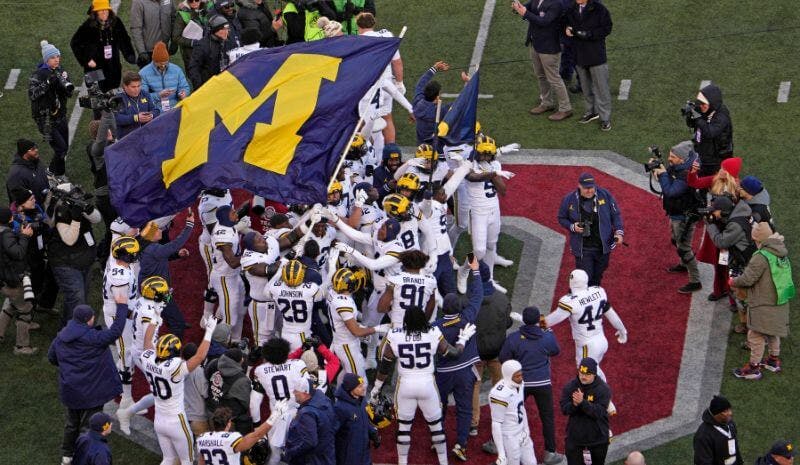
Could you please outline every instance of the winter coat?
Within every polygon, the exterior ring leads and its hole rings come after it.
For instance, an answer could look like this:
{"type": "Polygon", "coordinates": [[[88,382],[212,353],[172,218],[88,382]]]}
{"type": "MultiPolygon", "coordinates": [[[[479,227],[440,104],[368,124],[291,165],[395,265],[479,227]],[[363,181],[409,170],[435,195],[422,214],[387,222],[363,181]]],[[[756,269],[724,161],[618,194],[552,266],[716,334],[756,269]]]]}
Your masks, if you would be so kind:
{"type": "Polygon", "coordinates": [[[136,64],[136,55],[129,36],[121,19],[110,11],[108,21],[102,26],[95,14],[91,14],[77,30],[70,41],[71,48],[78,62],[83,68],[85,73],[97,70],[102,70],[105,79],[99,83],[101,91],[106,92],[119,87],[121,80],[122,68],[120,59],[121,55],[129,64],[136,64]],[[111,58],[105,58],[105,46],[111,46],[111,58]],[[89,67],[88,63],[93,60],[97,65],[93,68],[89,67]]]}
{"type": "Polygon", "coordinates": [[[770,208],[771,200],[769,192],[764,188],[750,199],[745,201],[750,206],[753,219],[755,223],[764,221],[769,223],[772,227],[772,214],[770,208]]]}
{"type": "MultiPolygon", "coordinates": [[[[620,210],[614,198],[610,192],[600,187],[596,187],[598,226],[604,255],[610,253],[616,246],[614,234],[624,234],[624,225],[620,210]]],[[[581,258],[583,250],[583,236],[579,233],[573,232],[573,225],[581,220],[580,204],[581,196],[577,189],[565,196],[559,208],[558,217],[559,224],[569,231],[570,249],[573,255],[581,258]]]]}
{"type": "Polygon", "coordinates": [[[658,176],[658,181],[663,194],[663,206],[668,216],[673,220],[684,220],[686,217],[685,213],[692,208],[701,206],[694,189],[689,186],[687,182],[687,175],[693,163],[698,157],[693,154],[681,163],[667,166],[666,171],[662,173],[658,176]]]}
{"type": "Polygon", "coordinates": [[[251,382],[245,374],[242,365],[224,354],[215,360],[209,362],[204,369],[205,376],[208,381],[208,393],[206,399],[206,412],[209,418],[218,407],[229,407],[233,414],[232,420],[234,424],[234,429],[244,435],[252,430],[252,419],[249,412],[249,402],[252,389],[251,382]]]}
{"type": "Polygon", "coordinates": [[[66,118],[67,108],[67,99],[73,95],[74,87],[68,88],[63,82],[71,83],[69,77],[62,79],[66,72],[64,68],[60,66],[52,70],[46,63],[41,62],[29,79],[28,96],[31,103],[31,109],[33,118],[37,123],[49,116],[52,123],[66,118]],[[60,80],[58,76],[63,76],[60,80]]]}
{"type": "Polygon", "coordinates": [[[209,16],[207,13],[207,8],[214,4],[211,2],[201,2],[197,10],[192,10],[185,0],[179,5],[174,19],[172,33],[172,41],[173,47],[176,43],[180,48],[185,70],[188,72],[188,69],[193,49],[200,40],[194,40],[183,37],[183,32],[189,22],[193,21],[203,28],[207,27],[209,16]]]}
{"type": "Polygon", "coordinates": [[[483,282],[484,296],[476,321],[477,332],[476,336],[478,353],[481,360],[492,360],[497,358],[504,343],[507,329],[511,326],[512,322],[510,318],[511,304],[507,296],[495,291],[491,283],[483,282]]]}
{"type": "Polygon", "coordinates": [[[560,407],[563,414],[569,416],[567,427],[566,440],[567,448],[578,446],[591,446],[609,443],[609,426],[607,409],[611,398],[611,391],[607,384],[597,375],[591,384],[583,385],[577,376],[563,387],[560,400],[560,407]],[[577,406],[573,405],[572,398],[572,393],[580,388],[584,395],[584,400],[577,406]]]}
{"type": "Polygon", "coordinates": [[[178,102],[178,94],[183,90],[188,98],[191,91],[187,80],[183,70],[177,65],[169,62],[163,74],[157,69],[153,62],[150,63],[139,71],[141,78],[141,92],[149,95],[149,99],[160,111],[164,111],[159,93],[167,88],[176,91],[168,97],[170,109],[175,108],[178,102]]]}
{"type": "Polygon", "coordinates": [[[702,422],[696,431],[693,438],[694,461],[694,465],[725,465],[725,459],[729,457],[728,452],[728,445],[729,437],[718,429],[724,430],[732,439],[736,441],[736,457],[735,461],[732,465],[743,465],[743,460],[741,456],[740,445],[738,441],[736,424],[732,421],[728,425],[719,424],[715,420],[707,408],[702,415],[702,422]]]}
{"type": "Polygon", "coordinates": [[[523,17],[528,23],[528,28],[526,38],[525,45],[532,45],[535,51],[542,54],[554,54],[561,53],[560,37],[562,30],[562,16],[563,12],[560,0],[544,0],[539,7],[539,0],[531,0],[525,4],[526,11],[523,17]]]}
{"type": "MultiPolygon", "coordinates": [[[[484,297],[483,286],[478,270],[471,272],[472,276],[470,280],[467,293],[468,299],[460,313],[454,314],[447,314],[435,321],[432,325],[439,328],[446,341],[451,345],[455,345],[460,331],[469,323],[475,323],[484,297]]],[[[454,357],[437,356],[436,367],[437,374],[442,373],[447,373],[473,366],[479,360],[476,337],[468,340],[461,355],[454,357]]],[[[463,301],[464,297],[459,297],[463,301]]]]}
{"type": "Polygon", "coordinates": [[[371,424],[366,411],[367,397],[356,399],[339,386],[335,393],[336,400],[334,408],[340,427],[336,433],[336,465],[372,465],[369,440],[371,432],[377,433],[376,428],[371,424]]]}
{"type": "Polygon", "coordinates": [[[48,359],[50,363],[59,367],[59,393],[61,401],[68,409],[88,409],[100,406],[113,399],[122,393],[122,385],[109,346],[120,337],[128,318],[128,306],[124,304],[117,304],[114,322],[108,329],[102,329],[72,320],[68,321],[66,326],[60,330],[48,351],[48,359]]]}
{"type": "Polygon", "coordinates": [[[508,335],[499,354],[499,361],[504,362],[510,359],[518,360],[522,366],[524,387],[534,387],[549,386],[551,382],[550,357],[557,356],[560,352],[560,348],[552,331],[543,329],[537,324],[535,325],[523,325],[516,331],[508,335]]]}
{"type": "Polygon", "coordinates": [[[11,198],[10,191],[17,188],[30,190],[34,195],[37,203],[43,206],[46,196],[46,192],[50,188],[46,172],[46,166],[40,159],[32,160],[27,160],[19,155],[15,155],[8,172],[6,185],[8,197],[11,198]]]}
{"type": "Polygon", "coordinates": [[[153,276],[160,276],[167,280],[167,282],[171,282],[168,261],[177,254],[191,235],[195,223],[187,222],[182,232],[173,240],[164,244],[154,242],[150,242],[140,238],[139,241],[141,245],[140,262],[139,283],[143,282],[147,278],[153,276]]]}
{"type": "Polygon", "coordinates": [[[168,45],[171,55],[175,52],[174,46],[169,46],[172,32],[172,25],[175,8],[172,0],[132,0],[130,18],[130,28],[132,41],[137,54],[152,53],[156,43],[161,41],[168,45]]]}
{"type": "Polygon", "coordinates": [[[335,434],[338,429],[338,419],[331,402],[322,391],[314,389],[309,400],[299,406],[295,417],[292,421],[287,432],[285,449],[282,460],[290,465],[336,465],[335,442],[335,434]]]}
{"type": "Polygon", "coordinates": [[[589,67],[603,64],[607,62],[605,38],[612,33],[612,22],[610,14],[606,7],[597,0],[588,0],[581,15],[579,4],[573,4],[566,12],[566,26],[572,28],[573,32],[572,43],[575,56],[575,62],[578,66],[589,67]],[[585,31],[589,35],[585,38],[580,38],[574,31],[585,31]]]}
{"type": "Polygon", "coordinates": [[[217,36],[210,34],[205,37],[193,48],[191,60],[188,71],[188,76],[195,92],[198,88],[212,77],[220,73],[223,67],[227,65],[228,59],[226,45],[217,36]]]}
{"type": "MultiPolygon", "coordinates": [[[[766,257],[759,253],[754,253],[741,275],[733,279],[733,287],[745,289],[747,294],[748,318],[748,328],[763,334],[784,337],[788,336],[789,328],[789,303],[776,306],[777,294],[769,263],[766,257]]],[[[780,258],[786,257],[788,253],[783,236],[774,233],[761,244],[761,249],[767,251],[780,258]]]]}
{"type": "Polygon", "coordinates": [[[0,274],[1,279],[0,288],[3,282],[11,288],[16,288],[21,286],[21,277],[28,267],[28,263],[27,259],[29,238],[24,235],[15,233],[9,225],[0,225],[0,254],[2,254],[2,258],[0,262],[4,268],[0,274]]]}
{"type": "Polygon", "coordinates": [[[238,19],[241,24],[242,30],[250,28],[256,29],[261,33],[259,44],[262,47],[274,47],[280,45],[277,33],[273,30],[272,26],[273,16],[264,1],[259,5],[253,0],[237,0],[240,7],[238,11],[238,19]]]}
{"type": "Polygon", "coordinates": [[[699,154],[701,165],[700,173],[707,175],[713,174],[719,170],[722,160],[733,156],[733,129],[729,111],[723,102],[721,90],[713,83],[701,89],[701,93],[705,96],[709,103],[709,111],[697,119],[686,121],[695,131],[693,142],[695,151],[699,154]]]}
{"type": "Polygon", "coordinates": [[[122,99],[122,108],[114,113],[115,119],[118,131],[118,139],[122,139],[126,135],[143,126],[148,123],[140,123],[137,115],[141,112],[151,112],[154,118],[160,114],[160,110],[150,98],[148,94],[142,90],[138,97],[133,98],[127,95],[124,91],[117,94],[122,99]]]}
{"type": "Polygon", "coordinates": [[[75,465],[112,465],[112,456],[110,448],[107,442],[107,438],[97,431],[90,430],[80,435],[76,442],[74,455],[72,463],[75,465]]]}
{"type": "MultiPolygon", "coordinates": [[[[751,209],[747,203],[741,201],[736,204],[722,227],[716,222],[706,224],[706,230],[711,240],[718,249],[731,249],[735,248],[739,251],[745,251],[752,243],[749,231],[745,231],[740,224],[732,220],[736,218],[745,218],[749,219],[751,215],[751,209]]],[[[731,252],[730,261],[733,257],[734,252],[731,252]]],[[[747,263],[740,263],[738,264],[743,266],[747,263]]]]}
{"type": "MultiPolygon", "coordinates": [[[[424,89],[437,72],[435,68],[431,67],[421,76],[416,85],[413,99],[411,103],[413,108],[413,113],[416,119],[416,130],[417,144],[429,143],[433,140],[433,136],[436,131],[435,125],[437,102],[425,100],[424,93],[424,89]]],[[[446,114],[451,105],[442,103],[440,114],[441,118],[446,114]]]]}

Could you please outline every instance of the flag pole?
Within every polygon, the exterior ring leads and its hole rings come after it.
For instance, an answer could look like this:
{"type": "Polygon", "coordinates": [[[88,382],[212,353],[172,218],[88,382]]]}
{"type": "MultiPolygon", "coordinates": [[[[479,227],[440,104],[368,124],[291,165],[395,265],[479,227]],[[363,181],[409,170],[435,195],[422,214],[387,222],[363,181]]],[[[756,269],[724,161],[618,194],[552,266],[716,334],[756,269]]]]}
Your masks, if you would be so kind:
{"type": "MultiPolygon", "coordinates": [[[[362,115],[356,124],[346,145],[332,174],[326,189],[326,193],[328,192],[336,179],[337,175],[345,160],[346,155],[349,151],[351,147],[353,139],[364,122],[364,118],[362,115]]],[[[381,87],[376,87],[374,91],[371,93],[369,101],[371,102],[381,87]]],[[[407,31],[407,26],[403,26],[402,30],[398,37],[402,39],[407,31]]],[[[379,76],[378,80],[380,80],[379,76]]]]}
{"type": "MultiPolygon", "coordinates": [[[[441,97],[439,97],[437,103],[435,121],[435,128],[433,138],[433,151],[437,153],[437,160],[438,158],[438,137],[439,127],[441,115],[441,106],[442,104],[441,97]]],[[[432,156],[431,162],[431,166],[430,170],[429,177],[428,187],[431,192],[433,191],[433,174],[435,169],[433,157],[432,156]]]]}

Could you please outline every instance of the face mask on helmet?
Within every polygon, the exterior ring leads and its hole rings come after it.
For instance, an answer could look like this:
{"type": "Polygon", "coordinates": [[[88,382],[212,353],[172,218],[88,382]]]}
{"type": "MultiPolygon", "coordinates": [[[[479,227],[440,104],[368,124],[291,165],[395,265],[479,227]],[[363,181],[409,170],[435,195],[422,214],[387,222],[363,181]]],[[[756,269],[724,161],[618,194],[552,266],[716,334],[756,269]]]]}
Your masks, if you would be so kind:
{"type": "Polygon", "coordinates": [[[494,139],[484,135],[482,135],[477,138],[475,149],[477,161],[491,161],[495,159],[497,151],[496,143],[494,139]]]}
{"type": "Polygon", "coordinates": [[[398,194],[390,194],[384,198],[383,205],[384,210],[389,217],[396,219],[399,221],[404,221],[410,219],[410,203],[409,199],[402,195],[398,194]]]}
{"type": "Polygon", "coordinates": [[[416,195],[416,193],[420,190],[421,184],[420,177],[413,173],[404,173],[397,182],[396,189],[397,191],[412,200],[416,195]]]}
{"type": "Polygon", "coordinates": [[[165,279],[159,276],[153,276],[144,280],[141,285],[141,295],[145,298],[159,303],[166,304],[170,302],[172,297],[172,290],[165,279]]]}
{"type": "Polygon", "coordinates": [[[332,283],[334,291],[338,293],[350,293],[355,292],[358,284],[357,280],[352,271],[346,268],[341,268],[335,272],[332,278],[332,283]]]}
{"type": "Polygon", "coordinates": [[[425,173],[430,173],[434,169],[435,169],[439,154],[435,151],[431,145],[427,144],[421,144],[417,149],[415,154],[416,158],[420,158],[425,160],[425,164],[419,169],[425,173]]]}
{"type": "Polygon", "coordinates": [[[569,278],[569,286],[572,291],[584,290],[588,288],[588,276],[585,271],[580,269],[576,269],[571,272],[569,278]]]}

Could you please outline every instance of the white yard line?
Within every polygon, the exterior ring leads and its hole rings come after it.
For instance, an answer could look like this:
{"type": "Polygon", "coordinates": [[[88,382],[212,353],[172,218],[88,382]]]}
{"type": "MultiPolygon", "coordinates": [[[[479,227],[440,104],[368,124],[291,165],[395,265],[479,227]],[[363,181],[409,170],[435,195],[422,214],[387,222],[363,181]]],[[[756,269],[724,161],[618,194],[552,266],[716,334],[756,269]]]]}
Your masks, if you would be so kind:
{"type": "Polygon", "coordinates": [[[121,1],[122,0],[111,0],[110,4],[112,9],[115,13],[118,13],[119,8],[121,1]]]}
{"type": "Polygon", "coordinates": [[[787,103],[789,97],[791,86],[791,81],[784,81],[780,83],[777,99],[777,103],[787,103]]]}
{"type": "MultiPolygon", "coordinates": [[[[457,98],[459,94],[455,93],[443,93],[439,95],[443,98],[457,98]]],[[[494,97],[493,94],[478,94],[478,99],[491,99],[494,97]]]]}
{"type": "Polygon", "coordinates": [[[631,80],[627,79],[622,79],[620,85],[618,97],[618,100],[628,100],[630,92],[631,86],[631,80]]]}
{"type": "Polygon", "coordinates": [[[21,70],[19,69],[11,69],[8,77],[4,87],[5,90],[10,90],[14,89],[18,80],[21,70]]]}
{"type": "Polygon", "coordinates": [[[473,52],[470,63],[469,72],[471,74],[478,68],[482,59],[482,55],[487,41],[492,18],[496,3],[496,0],[486,0],[484,6],[473,52]]]}
{"type": "MultiPolygon", "coordinates": [[[[76,98],[70,118],[68,124],[68,129],[69,133],[68,140],[69,146],[73,142],[75,133],[84,109],[80,106],[77,98],[76,98]]],[[[79,95],[86,90],[84,86],[76,87],[75,92],[75,96],[79,95]]]]}

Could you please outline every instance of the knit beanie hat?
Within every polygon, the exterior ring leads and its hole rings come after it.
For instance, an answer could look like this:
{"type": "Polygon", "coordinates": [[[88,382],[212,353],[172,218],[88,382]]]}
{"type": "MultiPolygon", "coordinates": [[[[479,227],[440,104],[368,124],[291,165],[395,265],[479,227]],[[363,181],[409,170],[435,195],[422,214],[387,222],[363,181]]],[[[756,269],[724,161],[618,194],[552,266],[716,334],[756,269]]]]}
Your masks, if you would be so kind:
{"type": "Polygon", "coordinates": [[[597,374],[597,363],[594,359],[589,357],[586,357],[581,359],[579,366],[579,372],[583,374],[597,374]]]}
{"type": "Polygon", "coordinates": [[[73,320],[82,323],[87,323],[94,316],[94,312],[88,305],[82,304],[76,306],[73,311],[73,320]]]}
{"type": "Polygon", "coordinates": [[[224,354],[224,356],[234,361],[234,362],[241,363],[243,358],[243,354],[241,350],[237,347],[233,347],[235,348],[229,348],[224,354]]]}
{"type": "Polygon", "coordinates": [[[748,175],[741,180],[740,184],[743,190],[745,190],[748,194],[753,195],[757,194],[763,190],[763,184],[759,179],[752,175],[748,175]]]}
{"type": "Polygon", "coordinates": [[[93,0],[92,3],[91,7],[91,11],[95,12],[105,10],[111,10],[111,8],[109,0],[93,0]]]}
{"type": "Polygon", "coordinates": [[[723,396],[714,396],[711,402],[710,401],[709,411],[712,415],[716,415],[732,407],[731,403],[723,396]]]}
{"type": "Polygon", "coordinates": [[[38,146],[36,143],[30,140],[26,139],[17,139],[17,154],[21,156],[33,148],[38,146]]]}
{"type": "Polygon", "coordinates": [[[318,359],[316,353],[312,350],[308,350],[303,352],[300,358],[305,363],[306,367],[309,372],[316,372],[319,368],[319,364],[318,359]]]}
{"type": "Polygon", "coordinates": [[[523,323],[527,325],[539,325],[541,313],[538,307],[534,306],[529,306],[524,309],[522,314],[523,318],[523,323]]]}
{"type": "Polygon", "coordinates": [[[212,34],[213,33],[217,32],[225,27],[228,23],[227,19],[221,15],[214,15],[209,21],[209,28],[212,34]]]}
{"type": "Polygon", "coordinates": [[[738,178],[740,172],[742,167],[743,160],[738,157],[734,157],[723,160],[720,167],[730,174],[733,178],[738,178]]]}
{"type": "Polygon", "coordinates": [[[22,188],[15,188],[10,191],[10,197],[11,201],[15,203],[18,206],[25,202],[33,196],[33,192],[28,189],[22,188]]]}
{"type": "Polygon", "coordinates": [[[152,242],[155,240],[156,234],[159,229],[157,223],[151,220],[141,229],[140,233],[140,237],[147,241],[152,242]]]}
{"type": "Polygon", "coordinates": [[[761,243],[773,234],[772,228],[770,227],[769,223],[765,222],[760,222],[753,225],[751,233],[752,240],[756,242],[761,243]]]}
{"type": "Polygon", "coordinates": [[[360,385],[363,384],[363,380],[357,375],[353,373],[346,373],[344,376],[341,384],[344,391],[349,393],[360,385]]]}
{"type": "Polygon", "coordinates": [[[711,211],[720,210],[724,216],[729,215],[732,211],[734,207],[734,203],[727,195],[722,195],[715,198],[711,203],[711,211]]]}
{"type": "Polygon", "coordinates": [[[169,54],[167,50],[166,44],[162,41],[158,41],[154,46],[152,54],[152,62],[165,62],[169,61],[169,54]]]}
{"type": "Polygon", "coordinates": [[[227,345],[228,341],[230,337],[231,330],[231,326],[225,323],[218,323],[214,330],[212,334],[212,341],[216,342],[220,344],[227,345]]]}
{"type": "Polygon", "coordinates": [[[47,61],[51,58],[61,55],[60,51],[53,45],[44,40],[43,39],[40,43],[43,61],[47,61]]]}
{"type": "Polygon", "coordinates": [[[261,35],[260,31],[256,28],[247,28],[242,31],[241,39],[243,45],[247,45],[254,44],[260,42],[261,35]]]}
{"type": "Polygon", "coordinates": [[[693,145],[692,141],[688,140],[679,143],[671,148],[670,152],[679,158],[684,161],[689,158],[694,151],[693,145]]]}

